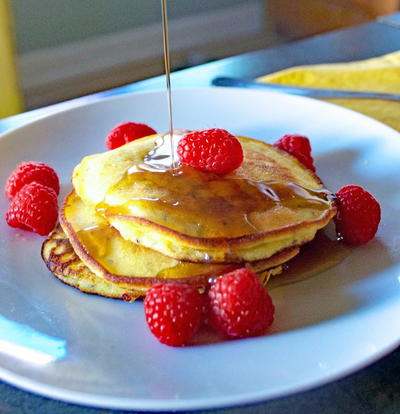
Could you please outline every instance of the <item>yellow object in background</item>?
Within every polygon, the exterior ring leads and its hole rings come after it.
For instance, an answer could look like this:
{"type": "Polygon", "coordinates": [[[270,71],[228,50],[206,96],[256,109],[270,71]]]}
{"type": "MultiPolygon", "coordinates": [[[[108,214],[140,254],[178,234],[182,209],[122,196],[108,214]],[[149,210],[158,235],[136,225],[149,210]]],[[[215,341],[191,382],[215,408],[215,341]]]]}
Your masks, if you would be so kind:
{"type": "MultiPolygon", "coordinates": [[[[295,67],[261,77],[260,81],[289,85],[319,88],[383,92],[400,94],[400,50],[390,54],[375,58],[356,62],[333,64],[324,64],[295,67]]],[[[362,99],[332,99],[331,102],[344,106],[374,118],[400,131],[400,103],[391,101],[362,99]]]]}
{"type": "Polygon", "coordinates": [[[11,18],[9,4],[8,0],[0,0],[0,118],[6,117],[17,113],[22,110],[22,102],[18,84],[15,61],[15,53],[12,32],[11,18]]]}

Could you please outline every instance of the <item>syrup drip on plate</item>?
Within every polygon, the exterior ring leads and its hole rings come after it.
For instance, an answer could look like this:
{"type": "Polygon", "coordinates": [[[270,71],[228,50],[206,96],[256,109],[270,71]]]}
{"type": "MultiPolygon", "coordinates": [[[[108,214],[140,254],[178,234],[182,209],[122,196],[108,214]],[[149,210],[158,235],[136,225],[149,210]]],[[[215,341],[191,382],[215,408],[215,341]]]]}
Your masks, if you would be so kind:
{"type": "Polygon", "coordinates": [[[267,289],[273,289],[278,287],[295,283],[308,279],[340,264],[347,257],[351,254],[352,249],[334,236],[334,230],[329,235],[329,230],[325,229],[317,232],[316,236],[312,241],[301,247],[300,253],[288,262],[284,267],[282,274],[271,276],[266,285],[267,289]]]}

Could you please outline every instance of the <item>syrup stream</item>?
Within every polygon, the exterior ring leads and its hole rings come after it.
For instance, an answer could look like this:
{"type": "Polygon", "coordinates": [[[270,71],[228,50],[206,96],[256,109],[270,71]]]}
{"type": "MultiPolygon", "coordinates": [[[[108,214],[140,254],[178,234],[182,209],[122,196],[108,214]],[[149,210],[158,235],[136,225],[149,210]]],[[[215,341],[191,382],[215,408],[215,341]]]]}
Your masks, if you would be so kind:
{"type": "Polygon", "coordinates": [[[174,161],[173,136],[173,128],[172,105],[171,87],[170,74],[170,63],[169,40],[168,21],[167,4],[167,0],[161,0],[162,12],[163,37],[164,57],[164,63],[166,79],[167,95],[168,101],[169,123],[170,146],[171,156],[171,163],[173,169],[175,164],[174,161]]]}

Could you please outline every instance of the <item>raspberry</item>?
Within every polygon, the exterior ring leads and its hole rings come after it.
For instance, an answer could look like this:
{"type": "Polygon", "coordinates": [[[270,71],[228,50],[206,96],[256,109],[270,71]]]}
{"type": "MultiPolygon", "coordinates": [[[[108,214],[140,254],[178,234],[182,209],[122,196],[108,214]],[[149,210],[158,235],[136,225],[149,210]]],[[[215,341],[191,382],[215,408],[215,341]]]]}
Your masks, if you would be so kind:
{"type": "Polygon", "coordinates": [[[376,234],[381,217],[381,212],[380,205],[372,195],[361,187],[356,185],[348,185],[339,190],[337,194],[338,213],[335,218],[337,232],[347,244],[354,245],[359,245],[364,244],[371,240],[376,234]]]}
{"type": "Polygon", "coordinates": [[[37,182],[33,182],[24,186],[16,195],[12,200],[6,214],[6,221],[11,227],[15,227],[35,232],[41,235],[48,235],[50,231],[54,228],[56,223],[58,214],[57,203],[57,196],[55,191],[51,188],[37,182]]]}
{"type": "Polygon", "coordinates": [[[243,160],[243,151],[240,143],[238,139],[227,131],[222,129],[210,129],[208,130],[196,131],[186,135],[179,141],[177,151],[181,162],[199,170],[207,172],[211,172],[222,175],[231,172],[240,166],[243,160]]]}
{"type": "Polygon", "coordinates": [[[34,181],[42,184],[53,189],[58,196],[60,189],[59,180],[56,172],[52,168],[41,162],[30,161],[22,163],[16,167],[7,180],[5,187],[5,193],[9,200],[13,198],[23,186],[34,181]]]}
{"type": "Polygon", "coordinates": [[[237,338],[261,335],[272,324],[274,315],[274,307],[271,298],[261,283],[257,275],[245,268],[242,268],[221,276],[216,281],[211,287],[208,294],[209,298],[209,309],[211,325],[218,331],[231,338],[237,338]]]}
{"type": "Polygon", "coordinates": [[[119,125],[112,129],[108,135],[106,139],[106,145],[109,150],[117,148],[127,143],[143,137],[151,135],[156,134],[156,131],[152,128],[145,124],[129,122],[127,122],[119,125]]]}
{"type": "Polygon", "coordinates": [[[315,167],[313,163],[313,158],[311,155],[311,148],[310,143],[308,138],[304,136],[293,134],[287,134],[282,137],[274,143],[274,146],[290,154],[296,158],[304,165],[312,171],[315,172],[315,167]]]}
{"type": "Polygon", "coordinates": [[[196,288],[185,284],[178,284],[169,283],[165,284],[156,284],[149,289],[144,300],[144,310],[147,323],[151,331],[158,339],[162,343],[173,346],[183,346],[195,333],[198,329],[202,319],[204,308],[204,296],[200,294],[196,288]]]}

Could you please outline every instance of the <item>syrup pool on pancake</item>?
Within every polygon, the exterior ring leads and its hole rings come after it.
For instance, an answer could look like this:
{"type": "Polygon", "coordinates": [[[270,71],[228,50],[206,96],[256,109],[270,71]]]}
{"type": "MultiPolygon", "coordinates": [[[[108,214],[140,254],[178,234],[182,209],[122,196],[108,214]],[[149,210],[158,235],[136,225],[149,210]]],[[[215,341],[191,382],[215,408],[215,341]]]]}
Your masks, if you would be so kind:
{"type": "MultiPolygon", "coordinates": [[[[294,159],[269,144],[241,137],[237,138],[244,150],[245,157],[241,166],[229,174],[223,175],[205,172],[183,164],[171,166],[166,137],[154,135],[130,143],[111,152],[86,157],[74,170],[73,183],[78,195],[85,204],[93,205],[101,215],[127,239],[181,260],[218,263],[251,261],[265,259],[285,248],[302,244],[312,239],[318,229],[324,227],[335,213],[333,195],[325,189],[314,174],[294,159]]],[[[180,135],[176,132],[174,142],[179,140],[180,135]]]]}

